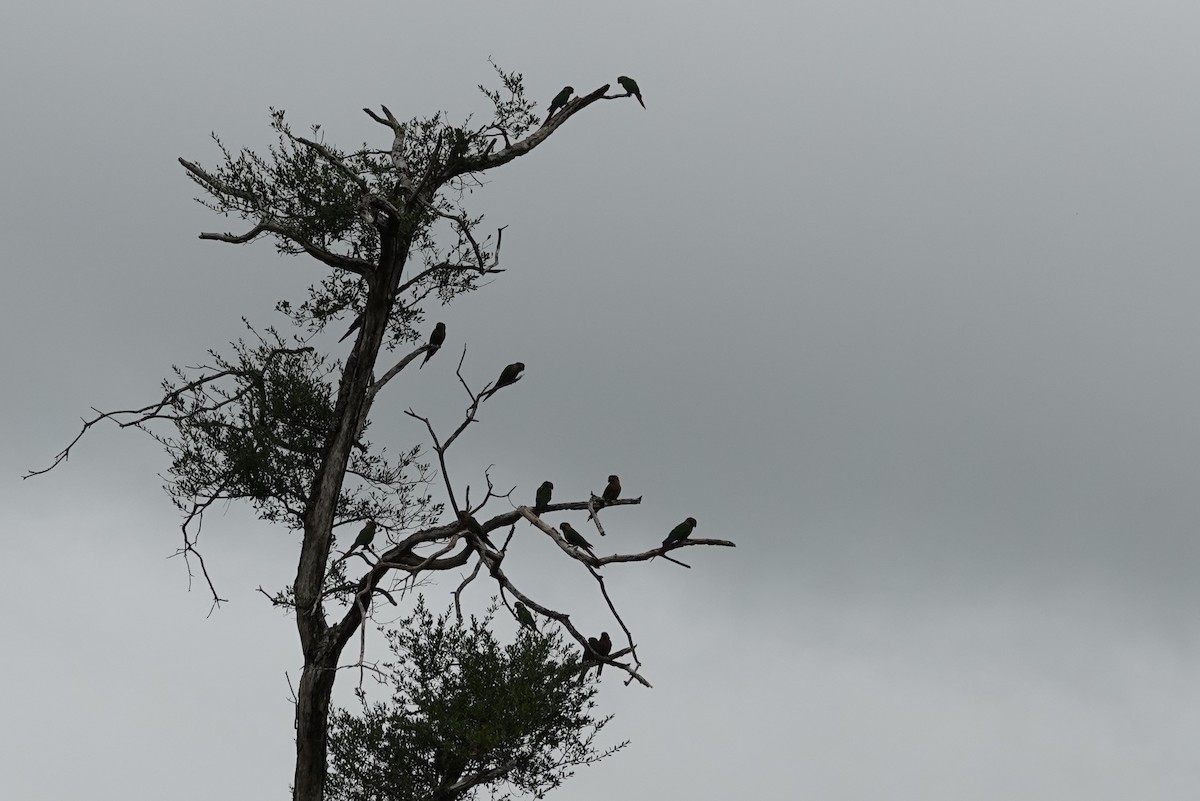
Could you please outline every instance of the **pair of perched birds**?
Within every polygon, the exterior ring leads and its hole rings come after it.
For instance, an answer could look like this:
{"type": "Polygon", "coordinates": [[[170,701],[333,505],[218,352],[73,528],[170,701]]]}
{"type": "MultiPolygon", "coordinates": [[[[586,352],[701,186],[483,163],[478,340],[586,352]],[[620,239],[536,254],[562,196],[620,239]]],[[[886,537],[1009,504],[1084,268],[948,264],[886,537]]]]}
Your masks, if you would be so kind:
{"type": "MultiPolygon", "coordinates": [[[[481,395],[481,400],[489,397],[501,388],[517,382],[520,378],[525,366],[523,362],[516,362],[505,366],[495,384],[491,389],[481,395]]],[[[446,336],[446,328],[444,322],[438,322],[431,334],[426,355],[420,366],[421,367],[441,348],[446,336]]]]}
{"type": "Polygon", "coordinates": [[[597,676],[601,673],[603,665],[595,656],[608,657],[611,652],[613,644],[608,632],[602,632],[599,638],[587,637],[587,644],[588,648],[584,652],[582,658],[582,663],[596,663],[597,669],[597,676]]]}
{"type": "MultiPolygon", "coordinates": [[[[599,638],[587,637],[587,649],[583,652],[582,663],[597,662],[596,656],[608,657],[612,650],[613,642],[607,631],[601,633],[599,638]]],[[[520,625],[533,631],[538,631],[534,616],[523,602],[518,600],[513,605],[514,612],[520,625]]],[[[598,664],[597,668],[598,674],[602,667],[598,664]]]]}
{"type": "MultiPolygon", "coordinates": [[[[697,525],[696,518],[689,517],[672,529],[662,543],[664,548],[686,540],[697,525]]],[[[560,526],[565,540],[570,544],[587,550],[592,553],[591,546],[569,523],[565,522],[560,526]]]]}
{"type": "MultiPolygon", "coordinates": [[[[546,120],[547,121],[559,110],[566,106],[574,92],[573,86],[565,86],[552,100],[546,120]]],[[[638,85],[635,80],[627,76],[619,76],[617,80],[620,85],[625,91],[627,96],[635,96],[642,108],[646,108],[638,85]]]]}
{"type": "MultiPolygon", "coordinates": [[[[517,362],[508,365],[503,369],[496,383],[483,397],[489,397],[499,389],[514,383],[520,379],[525,366],[522,362],[517,362]]],[[[445,323],[439,321],[434,327],[427,344],[425,357],[420,366],[423,367],[438,351],[445,341],[447,331],[445,323]]],[[[359,315],[339,342],[345,339],[361,326],[363,316],[359,315]]]]}
{"type": "MultiPolygon", "coordinates": [[[[549,505],[554,487],[553,482],[545,481],[540,485],[535,494],[535,504],[532,510],[538,514],[544,512],[549,505]]],[[[606,504],[616,500],[619,496],[622,488],[619,477],[615,474],[609,476],[606,486],[602,492],[601,498],[606,504]]],[[[590,514],[588,520],[593,519],[590,514]]]]}
{"type": "MultiPolygon", "coordinates": [[[[540,485],[535,494],[535,503],[533,511],[539,514],[547,508],[550,502],[554,487],[553,483],[547,480],[540,485]]],[[[619,477],[615,475],[608,475],[608,481],[601,495],[602,500],[607,503],[616,500],[619,496],[622,489],[619,477]]]]}
{"type": "MultiPolygon", "coordinates": [[[[600,638],[588,637],[587,642],[589,649],[595,653],[607,657],[611,652],[613,643],[608,632],[602,632],[600,638]]],[[[521,625],[534,631],[538,631],[535,619],[529,609],[523,602],[518,600],[513,606],[516,617],[521,625]]]]}
{"type": "MultiPolygon", "coordinates": [[[[481,396],[481,400],[489,397],[501,388],[517,382],[520,378],[525,366],[523,362],[516,362],[504,367],[494,386],[481,396]]],[[[442,322],[438,322],[431,334],[427,347],[426,356],[419,367],[423,367],[434,354],[440,349],[446,338],[446,325],[442,322]]]]}

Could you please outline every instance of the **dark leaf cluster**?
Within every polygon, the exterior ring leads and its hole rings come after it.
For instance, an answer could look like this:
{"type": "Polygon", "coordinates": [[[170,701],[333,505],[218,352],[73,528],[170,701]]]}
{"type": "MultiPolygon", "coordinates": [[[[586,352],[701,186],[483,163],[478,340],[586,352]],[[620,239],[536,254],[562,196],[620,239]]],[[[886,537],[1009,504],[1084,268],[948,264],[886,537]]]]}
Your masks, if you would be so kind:
{"type": "MultiPolygon", "coordinates": [[[[247,499],[263,519],[285,522],[294,528],[300,528],[312,481],[336,420],[328,367],[324,357],[307,346],[291,347],[271,328],[261,334],[251,329],[258,342],[235,341],[232,359],[210,351],[213,361],[206,376],[188,381],[183,370],[176,368],[177,382],[164,382],[165,394],[171,397],[175,436],[156,435],[171,457],[167,488],[176,504],[188,512],[202,510],[217,500],[247,499]]],[[[339,498],[338,517],[348,521],[376,519],[395,529],[426,525],[438,511],[425,490],[427,465],[421,463],[419,447],[390,460],[385,451],[372,452],[364,445],[354,449],[348,479],[339,498]]]]}
{"type": "Polygon", "coordinates": [[[188,174],[208,195],[199,201],[217,212],[262,227],[258,234],[272,237],[279,253],[307,253],[329,264],[340,267],[309,288],[304,300],[281,299],[276,306],[304,331],[318,331],[335,320],[351,321],[362,312],[367,294],[365,275],[378,266],[385,229],[394,224],[411,246],[407,259],[416,262],[398,291],[389,316],[387,344],[389,348],[424,337],[422,303],[432,296],[444,305],[460,293],[475,289],[496,255],[487,238],[474,235],[483,218],[466,214],[460,202],[478,182],[473,172],[483,156],[530,131],[536,124],[535,104],[525,98],[521,75],[496,69],[502,89],[480,88],[493,106],[492,121],[481,126],[449,124],[440,112],[430,117],[408,119],[391,150],[366,145],[350,152],[325,143],[320,126],[313,126],[309,138],[294,134],[281,110],[271,109],[271,124],[278,138],[264,156],[246,148],[234,153],[213,135],[223,157],[220,164],[206,172],[188,174]],[[440,190],[414,199],[412,189],[431,185],[440,190]]]}
{"type": "Polygon", "coordinates": [[[397,661],[386,666],[393,696],[385,704],[364,702],[360,714],[338,709],[331,716],[328,797],[337,801],[391,801],[472,798],[484,788],[497,798],[508,798],[514,790],[540,797],[572,774],[574,767],[593,763],[623,748],[625,744],[598,750],[594,738],[610,719],[592,716],[596,683],[580,674],[577,648],[565,646],[557,633],[536,633],[522,628],[512,643],[501,645],[491,630],[493,608],[485,617],[459,621],[448,612],[435,616],[421,599],[410,616],[387,636],[397,661]]]}

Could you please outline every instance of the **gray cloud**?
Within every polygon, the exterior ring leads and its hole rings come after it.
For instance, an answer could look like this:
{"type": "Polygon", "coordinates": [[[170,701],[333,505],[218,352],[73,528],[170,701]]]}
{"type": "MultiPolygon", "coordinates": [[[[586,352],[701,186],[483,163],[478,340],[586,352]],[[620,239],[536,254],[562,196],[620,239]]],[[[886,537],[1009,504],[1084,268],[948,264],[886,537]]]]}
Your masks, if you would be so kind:
{"type": "MultiPolygon", "coordinates": [[[[635,75],[648,104],[609,103],[564,129],[533,158],[501,170],[477,195],[491,225],[505,225],[505,274],[483,291],[431,316],[448,322],[448,345],[420,376],[377,407],[373,438],[411,444],[423,435],[401,412],[411,405],[449,426],[465,404],[452,372],[466,342],[465,374],[482,383],[510,360],[527,362],[527,378],[497,398],[451,459],[457,481],[480,487],[483,469],[528,496],[545,477],[572,495],[600,489],[611,471],[644,506],[609,511],[610,548],[654,543],[687,514],[699,518],[698,534],[737,540],[737,551],[688,552],[691,571],[661,562],[611,574],[655,690],[605,683],[603,699],[633,747],[560,791],[579,798],[644,795],[962,799],[1180,799],[1195,785],[1197,631],[1197,464],[1196,271],[1197,12],[1164,4],[1124,9],[925,2],[905,5],[606,6],[602,9],[359,8],[342,27],[305,4],[282,16],[267,7],[26,7],[0,32],[0,73],[8,116],[0,207],[8,267],[0,314],[6,380],[0,520],[9,537],[0,583],[14,654],[0,669],[13,694],[0,769],[20,798],[285,795],[292,764],[286,676],[299,660],[293,633],[253,589],[284,584],[295,560],[290,538],[232,509],[206,526],[206,548],[230,606],[213,615],[172,553],[179,524],[157,486],[166,462],[145,438],[99,430],[55,475],[18,482],[69,440],[86,409],[143,403],[173,363],[193,364],[241,333],[240,315],[268,324],[275,299],[297,296],[320,272],[261,245],[234,249],[197,241],[196,232],[232,226],[197,207],[175,157],[214,161],[213,129],[230,145],[265,145],[268,104],[346,144],[380,136],[359,108],[384,102],[403,116],[447,107],[453,119],[483,109],[473,86],[490,78],[487,56],[523,72],[534,98],[635,75]]],[[[609,625],[587,582],[533,541],[520,543],[527,581],[595,627],[609,625]]]]}

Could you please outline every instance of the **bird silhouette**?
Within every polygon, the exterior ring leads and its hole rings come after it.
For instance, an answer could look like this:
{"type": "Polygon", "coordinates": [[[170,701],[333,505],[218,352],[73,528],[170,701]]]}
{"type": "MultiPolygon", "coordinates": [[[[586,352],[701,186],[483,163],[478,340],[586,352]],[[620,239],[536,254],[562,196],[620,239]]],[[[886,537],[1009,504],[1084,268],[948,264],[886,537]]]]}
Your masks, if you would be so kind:
{"type": "MultiPolygon", "coordinates": [[[[599,652],[600,645],[598,639],[594,637],[588,637],[586,640],[587,646],[582,656],[581,663],[585,665],[595,664],[597,661],[596,656],[599,652]]],[[[586,676],[587,668],[585,668],[582,674],[586,676]]]]}
{"type": "Polygon", "coordinates": [[[542,513],[550,503],[552,492],[554,487],[553,483],[547,480],[542,483],[537,490],[535,498],[535,503],[533,511],[538,514],[542,513]]]}
{"type": "Polygon", "coordinates": [[[501,388],[511,385],[521,379],[521,374],[525,367],[524,362],[516,362],[506,366],[502,371],[494,386],[482,397],[489,398],[493,395],[501,388]]]}
{"type": "Polygon", "coordinates": [[[616,474],[608,476],[608,482],[602,493],[602,497],[604,501],[609,502],[616,500],[619,496],[622,488],[619,477],[616,474]]]}
{"type": "Polygon", "coordinates": [[[536,632],[537,628],[535,620],[532,614],[522,601],[517,601],[514,605],[515,614],[519,622],[522,626],[530,629],[536,632]]]}
{"type": "Polygon", "coordinates": [[[563,522],[560,527],[564,537],[567,543],[578,548],[586,549],[590,554],[592,547],[585,538],[567,522],[563,522]]]}
{"type": "Polygon", "coordinates": [[[421,369],[440,348],[446,337],[446,327],[444,322],[438,322],[431,333],[429,340],[425,357],[420,366],[421,369]]]}
{"type": "Polygon", "coordinates": [[[557,110],[561,109],[569,102],[570,98],[574,91],[573,87],[567,85],[555,96],[551,103],[546,120],[548,122],[557,110]]]}
{"type": "Polygon", "coordinates": [[[641,106],[645,109],[645,105],[641,95],[639,87],[635,80],[627,76],[619,76],[617,80],[621,87],[626,90],[627,95],[631,95],[635,96],[641,106]]]}
{"type": "Polygon", "coordinates": [[[663,546],[669,546],[687,539],[697,524],[696,518],[688,517],[685,521],[673,528],[663,542],[663,546]]]}
{"type": "Polygon", "coordinates": [[[370,545],[376,535],[377,525],[374,520],[369,520],[360,531],[350,549],[347,553],[359,548],[364,548],[370,545]]]}
{"type": "Polygon", "coordinates": [[[496,548],[478,521],[469,513],[464,511],[459,513],[458,518],[461,525],[469,532],[475,535],[484,541],[487,545],[495,550],[496,548]]]}
{"type": "MultiPolygon", "coordinates": [[[[609,475],[607,484],[602,492],[602,499],[606,504],[615,500],[619,497],[621,490],[620,478],[616,475],[609,475]]],[[[593,517],[590,513],[588,519],[592,521],[593,517]]],[[[604,535],[603,530],[600,535],[604,535]]]]}
{"type": "MultiPolygon", "coordinates": [[[[586,641],[587,643],[587,649],[584,653],[582,660],[583,664],[595,664],[597,669],[597,677],[602,673],[603,665],[597,657],[607,657],[611,652],[613,644],[608,632],[602,632],[600,638],[588,637],[586,641]]],[[[584,672],[586,675],[586,668],[584,672]]]]}

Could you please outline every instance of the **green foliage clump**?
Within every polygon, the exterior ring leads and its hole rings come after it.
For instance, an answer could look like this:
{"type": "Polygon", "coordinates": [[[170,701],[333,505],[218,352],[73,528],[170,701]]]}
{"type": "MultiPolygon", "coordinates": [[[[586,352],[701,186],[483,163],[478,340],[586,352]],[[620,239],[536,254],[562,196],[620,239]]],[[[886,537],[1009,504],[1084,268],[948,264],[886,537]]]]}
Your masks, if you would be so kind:
{"type": "Polygon", "coordinates": [[[592,717],[597,684],[580,673],[578,650],[565,645],[557,633],[537,633],[521,628],[512,643],[503,646],[491,631],[494,607],[482,618],[459,621],[448,612],[435,617],[420,599],[413,613],[387,636],[396,661],[385,666],[393,697],[386,703],[368,703],[362,691],[363,710],[358,715],[342,708],[331,713],[328,794],[333,801],[389,801],[472,798],[485,787],[495,799],[509,798],[514,790],[540,797],[571,775],[575,766],[592,764],[625,747],[625,742],[601,751],[593,744],[597,734],[611,718],[592,717]]]}
{"type": "MultiPolygon", "coordinates": [[[[164,382],[169,417],[176,425],[177,437],[157,437],[172,457],[167,487],[177,505],[186,510],[202,510],[218,500],[250,500],[261,518],[300,527],[315,473],[337,418],[327,361],[309,346],[291,347],[271,328],[261,335],[251,329],[258,343],[234,342],[235,356],[230,359],[213,352],[207,376],[191,381],[177,368],[177,382],[164,382]],[[220,375],[230,382],[224,385],[212,379],[220,375]]],[[[418,447],[389,460],[385,453],[370,453],[355,447],[350,470],[363,480],[346,482],[338,501],[338,517],[348,520],[378,519],[398,528],[428,522],[441,510],[423,490],[427,466],[420,462],[418,447]]]]}

